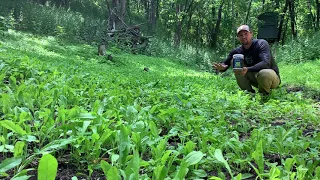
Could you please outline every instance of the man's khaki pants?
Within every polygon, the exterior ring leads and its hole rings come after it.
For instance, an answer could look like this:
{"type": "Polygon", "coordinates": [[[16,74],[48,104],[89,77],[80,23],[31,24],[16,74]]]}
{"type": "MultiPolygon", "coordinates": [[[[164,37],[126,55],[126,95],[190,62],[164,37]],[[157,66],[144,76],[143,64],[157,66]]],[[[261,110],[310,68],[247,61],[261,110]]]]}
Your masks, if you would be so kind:
{"type": "Polygon", "coordinates": [[[263,69],[258,72],[247,72],[245,76],[243,76],[239,74],[235,74],[235,75],[237,82],[237,83],[242,90],[246,90],[250,92],[254,92],[252,86],[258,88],[260,93],[269,94],[271,90],[279,86],[280,82],[280,80],[278,76],[274,70],[270,69],[263,69]]]}

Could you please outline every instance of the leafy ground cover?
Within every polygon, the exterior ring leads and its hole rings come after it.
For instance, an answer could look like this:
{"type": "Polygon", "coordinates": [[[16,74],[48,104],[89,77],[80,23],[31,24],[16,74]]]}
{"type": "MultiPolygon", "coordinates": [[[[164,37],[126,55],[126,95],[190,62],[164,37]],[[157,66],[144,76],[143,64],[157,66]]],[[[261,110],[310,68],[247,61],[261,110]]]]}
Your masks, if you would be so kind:
{"type": "Polygon", "coordinates": [[[320,113],[319,92],[320,60],[303,64],[280,64],[282,79],[281,87],[273,91],[270,97],[266,100],[258,94],[249,94],[239,90],[232,75],[221,76],[199,71],[183,65],[183,63],[168,59],[120,53],[118,49],[112,47],[113,61],[108,61],[96,55],[96,48],[91,46],[70,44],[51,37],[45,38],[10,31],[1,37],[0,54],[0,177],[7,179],[72,179],[222,179],[320,179],[319,155],[320,135],[319,119],[320,113]],[[144,67],[149,67],[149,71],[143,71],[144,67]]]}

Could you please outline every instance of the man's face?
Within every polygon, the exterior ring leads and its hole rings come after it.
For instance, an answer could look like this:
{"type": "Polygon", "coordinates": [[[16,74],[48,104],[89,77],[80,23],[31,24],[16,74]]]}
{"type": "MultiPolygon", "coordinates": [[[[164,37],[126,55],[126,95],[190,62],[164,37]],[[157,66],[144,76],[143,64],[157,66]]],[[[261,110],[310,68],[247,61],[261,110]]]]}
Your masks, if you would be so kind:
{"type": "Polygon", "coordinates": [[[249,32],[245,30],[243,30],[238,33],[238,38],[241,44],[243,45],[247,45],[251,43],[252,39],[252,32],[249,32]]]}

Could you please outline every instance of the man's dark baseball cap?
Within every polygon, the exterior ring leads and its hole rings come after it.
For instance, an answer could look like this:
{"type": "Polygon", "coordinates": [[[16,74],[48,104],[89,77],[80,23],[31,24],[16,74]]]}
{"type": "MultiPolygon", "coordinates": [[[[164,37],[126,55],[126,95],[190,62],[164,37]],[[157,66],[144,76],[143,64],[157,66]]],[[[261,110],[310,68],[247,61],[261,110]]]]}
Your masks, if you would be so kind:
{"type": "Polygon", "coordinates": [[[240,31],[246,31],[251,32],[250,29],[251,28],[247,25],[242,25],[237,28],[237,33],[238,35],[240,31]]]}

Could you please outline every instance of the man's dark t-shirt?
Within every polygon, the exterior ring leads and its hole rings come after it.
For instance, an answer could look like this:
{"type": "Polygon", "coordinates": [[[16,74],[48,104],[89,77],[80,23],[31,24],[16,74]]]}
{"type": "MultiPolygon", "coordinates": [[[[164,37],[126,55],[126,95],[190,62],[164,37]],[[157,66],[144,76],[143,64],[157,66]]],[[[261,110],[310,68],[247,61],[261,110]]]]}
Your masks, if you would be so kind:
{"type": "Polygon", "coordinates": [[[252,39],[252,44],[249,49],[246,49],[242,46],[239,47],[232,50],[229,54],[227,58],[224,63],[230,67],[232,58],[234,54],[243,54],[244,56],[244,63],[248,68],[248,72],[258,72],[263,69],[273,69],[279,77],[280,79],[279,70],[279,69],[276,62],[275,61],[274,57],[271,55],[271,51],[268,42],[262,39],[252,39]]]}

